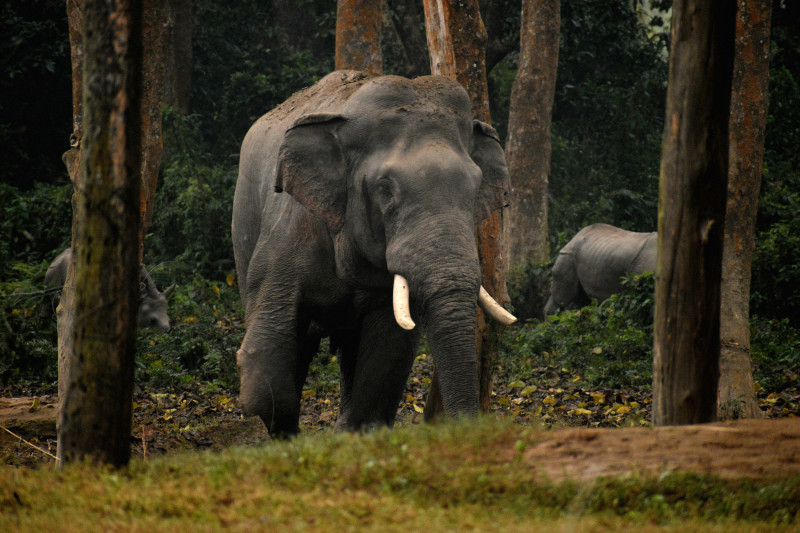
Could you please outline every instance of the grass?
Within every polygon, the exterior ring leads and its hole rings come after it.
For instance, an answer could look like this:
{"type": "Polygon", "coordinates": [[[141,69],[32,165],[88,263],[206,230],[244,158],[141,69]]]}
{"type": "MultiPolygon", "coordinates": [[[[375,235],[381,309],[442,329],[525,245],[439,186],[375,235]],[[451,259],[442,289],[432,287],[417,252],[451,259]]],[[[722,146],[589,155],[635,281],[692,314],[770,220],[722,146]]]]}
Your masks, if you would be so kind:
{"type": "Polygon", "coordinates": [[[60,472],[49,469],[0,469],[0,531],[144,530],[151,531],[273,530],[358,531],[531,531],[540,528],[587,531],[629,530],[700,531],[788,531],[800,521],[800,477],[774,481],[729,480],[685,474],[607,479],[584,484],[549,481],[526,458],[524,451],[544,438],[545,432],[484,417],[478,421],[406,427],[357,435],[326,432],[256,447],[232,448],[221,453],[193,452],[133,462],[126,470],[114,471],[85,464],[73,465],[60,472]]]}

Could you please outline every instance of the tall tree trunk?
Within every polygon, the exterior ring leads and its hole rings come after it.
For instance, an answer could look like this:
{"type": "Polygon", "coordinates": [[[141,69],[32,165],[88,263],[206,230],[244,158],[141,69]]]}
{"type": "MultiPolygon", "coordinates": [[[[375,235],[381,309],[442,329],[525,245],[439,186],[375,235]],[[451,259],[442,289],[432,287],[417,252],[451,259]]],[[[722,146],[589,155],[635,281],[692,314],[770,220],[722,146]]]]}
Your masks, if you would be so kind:
{"type": "Polygon", "coordinates": [[[132,417],[132,397],[139,268],[137,235],[139,228],[140,141],[141,113],[139,95],[142,67],[141,2],[83,0],[83,116],[85,125],[81,160],[82,184],[77,193],[77,225],[75,233],[75,314],[72,338],[75,355],[70,362],[69,377],[59,418],[59,458],[68,461],[86,458],[116,466],[126,465],[130,456],[130,437],[132,417]]]}
{"type": "Polygon", "coordinates": [[[676,0],[673,9],[669,83],[660,181],[659,226],[659,255],[656,279],[656,295],[653,393],[653,420],[655,425],[671,425],[709,422],[715,419],[719,365],[719,346],[720,282],[728,167],[728,134],[734,37],[735,3],[706,0],[676,0]]]}
{"type": "MultiPolygon", "coordinates": [[[[169,64],[173,49],[168,30],[170,16],[170,5],[162,0],[142,0],[144,8],[142,21],[143,79],[141,97],[141,143],[142,163],[141,161],[140,216],[142,223],[139,228],[139,242],[143,243],[143,238],[152,217],[158,177],[163,151],[162,126],[162,107],[167,100],[168,86],[165,67],[169,64]]],[[[142,261],[142,250],[140,246],[139,260],[142,261]]]]}
{"type": "MultiPolygon", "coordinates": [[[[74,318],[75,298],[74,281],[75,235],[77,223],[77,193],[83,181],[81,171],[81,145],[83,134],[83,61],[84,49],[82,33],[83,19],[83,0],[66,0],[69,30],[71,57],[73,116],[73,132],[70,138],[71,148],[63,154],[62,158],[66,166],[73,186],[72,205],[72,247],[65,280],[56,312],[57,317],[58,353],[58,389],[59,413],[63,412],[63,407],[69,375],[69,365],[74,356],[72,336],[74,318]]],[[[62,441],[59,437],[57,445],[57,456],[62,457],[62,441]]],[[[60,416],[57,429],[60,435],[60,416]]]]}
{"type": "Polygon", "coordinates": [[[769,56],[771,0],[743,0],[738,3],[730,124],[729,179],[722,267],[720,372],[717,416],[721,419],[762,417],[754,391],[750,354],[749,307],[751,269],[758,198],[762,173],[763,149],[768,107],[769,56]]]}
{"type": "Polygon", "coordinates": [[[381,35],[382,27],[382,2],[377,0],[338,0],[337,12],[335,64],[336,69],[352,69],[365,71],[373,75],[382,74],[381,35]]]}
{"type": "MultiPolygon", "coordinates": [[[[477,0],[424,0],[426,29],[432,73],[449,77],[458,81],[467,91],[471,99],[474,118],[490,123],[484,51],[487,38],[480,14],[477,0]]],[[[501,211],[497,211],[479,225],[477,232],[477,243],[481,265],[483,286],[501,305],[505,300],[505,273],[502,250],[503,236],[501,211]]],[[[482,411],[489,411],[491,407],[491,391],[494,367],[498,352],[502,326],[495,322],[486,322],[480,309],[477,318],[476,338],[479,363],[480,403],[482,411]]],[[[437,375],[435,371],[425,408],[425,420],[435,419],[442,411],[437,375]]]]}
{"type": "Polygon", "coordinates": [[[549,250],[547,208],[551,150],[551,124],[558,60],[560,28],[560,0],[523,0],[522,7],[519,66],[511,94],[506,154],[513,192],[513,199],[506,218],[505,236],[509,265],[526,261],[540,263],[549,260],[549,250]]]}

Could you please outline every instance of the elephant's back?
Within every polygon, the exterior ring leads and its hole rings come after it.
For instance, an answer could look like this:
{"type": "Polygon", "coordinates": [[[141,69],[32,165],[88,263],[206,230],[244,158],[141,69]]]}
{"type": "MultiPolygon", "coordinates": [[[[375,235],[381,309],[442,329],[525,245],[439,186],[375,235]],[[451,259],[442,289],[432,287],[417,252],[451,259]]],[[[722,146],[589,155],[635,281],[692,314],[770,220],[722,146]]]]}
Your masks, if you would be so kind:
{"type": "Polygon", "coordinates": [[[583,229],[576,236],[577,241],[575,244],[578,256],[576,262],[579,277],[587,294],[599,300],[603,300],[621,288],[620,278],[630,272],[638,273],[635,266],[648,240],[654,234],[629,231],[605,224],[597,224],[583,229]]]}

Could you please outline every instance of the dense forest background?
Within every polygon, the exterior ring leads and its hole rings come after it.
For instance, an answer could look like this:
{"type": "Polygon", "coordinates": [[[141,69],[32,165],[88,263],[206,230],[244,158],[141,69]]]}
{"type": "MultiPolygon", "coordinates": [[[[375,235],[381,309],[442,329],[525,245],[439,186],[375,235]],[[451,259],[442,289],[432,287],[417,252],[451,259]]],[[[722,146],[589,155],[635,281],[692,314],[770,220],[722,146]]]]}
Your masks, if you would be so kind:
{"type": "MultiPolygon", "coordinates": [[[[235,291],[225,291],[234,284],[230,221],[240,142],[252,121],[294,93],[333,70],[336,3],[322,0],[298,0],[292,8],[296,19],[277,8],[280,2],[245,0],[233,3],[194,0],[191,96],[187,113],[164,109],[164,148],[154,218],[145,242],[145,262],[162,288],[175,279],[181,288],[170,312],[189,319],[211,300],[214,321],[236,304],[235,291]]],[[[562,0],[561,42],[553,117],[549,213],[551,251],[554,255],[582,226],[601,221],[632,230],[652,231],[656,228],[658,177],[666,91],[669,41],[668,2],[617,1],[597,0],[562,0]]],[[[6,321],[0,336],[0,373],[4,382],[19,374],[22,360],[32,371],[53,372],[51,322],[31,327],[39,307],[53,304],[41,291],[47,263],[70,243],[71,186],[60,155],[68,149],[72,123],[69,42],[65,6],[62,0],[5,2],[0,13],[0,56],[4,59],[0,86],[0,301],[6,321]]],[[[776,0],[773,6],[769,111],[753,270],[751,314],[773,322],[794,340],[800,323],[800,292],[795,288],[800,271],[800,107],[800,4],[776,0]]],[[[509,97],[516,70],[519,23],[519,2],[497,1],[495,11],[485,16],[492,50],[487,54],[492,122],[505,139],[509,97]]],[[[383,45],[384,73],[414,76],[428,73],[421,2],[393,0],[386,4],[383,45]]],[[[198,328],[174,339],[184,364],[207,364],[209,374],[232,364],[225,347],[209,348],[213,342],[194,338],[204,324],[187,320],[185,328],[198,328]]],[[[512,265],[508,290],[517,309],[541,307],[540,292],[547,287],[547,265],[512,265]]]]}

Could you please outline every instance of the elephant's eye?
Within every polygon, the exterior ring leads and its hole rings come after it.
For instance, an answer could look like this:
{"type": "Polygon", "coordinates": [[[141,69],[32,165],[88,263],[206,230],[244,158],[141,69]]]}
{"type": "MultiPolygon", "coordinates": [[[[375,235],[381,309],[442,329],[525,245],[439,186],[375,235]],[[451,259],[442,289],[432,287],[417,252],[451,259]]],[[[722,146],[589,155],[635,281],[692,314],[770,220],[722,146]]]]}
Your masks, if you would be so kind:
{"type": "Polygon", "coordinates": [[[387,178],[382,178],[378,180],[378,187],[381,194],[386,198],[390,198],[392,195],[392,185],[391,181],[387,178]]]}

